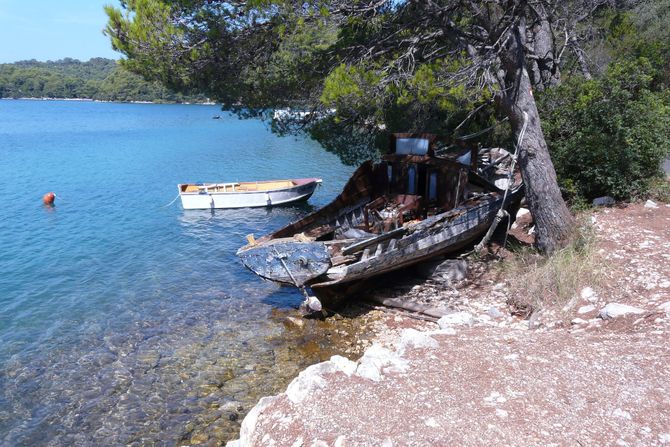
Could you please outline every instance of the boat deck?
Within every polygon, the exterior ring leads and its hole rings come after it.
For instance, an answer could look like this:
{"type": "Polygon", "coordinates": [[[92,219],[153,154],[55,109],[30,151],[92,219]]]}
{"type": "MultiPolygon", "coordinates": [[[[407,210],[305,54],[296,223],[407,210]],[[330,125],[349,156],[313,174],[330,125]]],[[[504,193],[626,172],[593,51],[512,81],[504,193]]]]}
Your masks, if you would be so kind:
{"type": "Polygon", "coordinates": [[[272,181],[242,182],[202,184],[186,184],[181,187],[182,192],[189,192],[196,193],[201,191],[225,193],[242,192],[270,191],[274,190],[291,188],[299,185],[294,180],[274,180],[272,181]]]}

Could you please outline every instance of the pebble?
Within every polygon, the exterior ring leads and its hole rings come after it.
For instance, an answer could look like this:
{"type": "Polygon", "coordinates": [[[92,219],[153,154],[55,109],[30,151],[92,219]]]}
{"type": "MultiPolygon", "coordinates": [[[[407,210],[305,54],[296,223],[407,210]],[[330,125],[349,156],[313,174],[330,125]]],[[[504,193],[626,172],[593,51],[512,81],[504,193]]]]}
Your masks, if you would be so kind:
{"type": "Polygon", "coordinates": [[[505,410],[498,408],[495,411],[496,416],[500,417],[501,418],[507,418],[508,416],[508,412],[505,410]]]}
{"type": "Polygon", "coordinates": [[[504,316],[496,307],[492,306],[487,311],[488,315],[493,318],[503,318],[504,316]]]}
{"type": "Polygon", "coordinates": [[[594,305],[590,304],[590,305],[581,306],[577,311],[579,315],[587,313],[594,311],[596,309],[594,305]]]}
{"type": "Polygon", "coordinates": [[[470,313],[466,312],[455,312],[442,317],[438,320],[438,324],[441,329],[445,329],[451,326],[456,325],[470,325],[474,322],[474,318],[470,313]]]}
{"type": "Polygon", "coordinates": [[[304,320],[295,317],[289,316],[284,319],[288,326],[293,326],[300,329],[304,328],[304,320]]]}
{"type": "Polygon", "coordinates": [[[644,207],[650,209],[654,209],[658,208],[658,206],[655,202],[651,200],[647,200],[645,203],[644,207]]]}
{"type": "Polygon", "coordinates": [[[593,302],[597,301],[597,297],[595,291],[590,287],[586,287],[581,290],[580,295],[582,299],[587,301],[589,302],[593,302]]]}
{"type": "Polygon", "coordinates": [[[612,416],[616,417],[630,420],[631,418],[631,414],[627,411],[623,410],[619,408],[617,408],[612,412],[612,416]]]}

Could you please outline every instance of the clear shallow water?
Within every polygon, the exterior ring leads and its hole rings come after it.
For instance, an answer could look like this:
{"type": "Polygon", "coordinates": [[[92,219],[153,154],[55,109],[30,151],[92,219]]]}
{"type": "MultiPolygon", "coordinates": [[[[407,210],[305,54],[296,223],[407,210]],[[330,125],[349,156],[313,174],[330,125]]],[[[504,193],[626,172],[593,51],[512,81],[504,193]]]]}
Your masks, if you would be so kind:
{"type": "Polygon", "coordinates": [[[332,200],[352,171],[311,140],[274,137],[261,122],[225,116],[222,120],[210,119],[221,112],[215,107],[192,105],[149,105],[24,101],[0,101],[0,382],[0,445],[79,445],[172,444],[200,439],[227,438],[226,427],[212,421],[235,418],[253,394],[274,391],[267,377],[286,380],[293,372],[278,367],[280,358],[289,362],[294,354],[286,345],[284,326],[272,315],[300,303],[298,291],[261,281],[240,264],[234,254],[248,232],[260,235],[279,227],[332,200]],[[225,181],[320,176],[325,181],[308,204],[283,208],[205,211],[183,211],[179,203],[162,208],[175,197],[178,181],[225,181]],[[56,208],[42,206],[41,195],[51,190],[57,192],[56,208]]]}

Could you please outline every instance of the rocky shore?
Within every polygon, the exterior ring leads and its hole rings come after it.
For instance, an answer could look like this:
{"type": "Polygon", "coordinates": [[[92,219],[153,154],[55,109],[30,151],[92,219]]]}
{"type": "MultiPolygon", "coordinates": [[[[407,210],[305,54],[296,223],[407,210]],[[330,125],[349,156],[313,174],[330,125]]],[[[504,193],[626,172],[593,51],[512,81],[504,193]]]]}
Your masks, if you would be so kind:
{"type": "Polygon", "coordinates": [[[648,203],[600,209],[589,217],[596,236],[597,281],[579,288],[567,302],[553,303],[524,312],[519,310],[517,279],[503,269],[489,269],[471,260],[467,275],[445,282],[429,278],[409,286],[392,286],[374,293],[422,304],[442,315],[436,323],[414,318],[406,312],[386,312],[371,345],[358,360],[337,356],[304,369],[280,395],[262,398],[243,420],[239,440],[229,442],[227,446],[338,446],[515,445],[584,445],[655,446],[670,444],[670,205],[648,203]]]}

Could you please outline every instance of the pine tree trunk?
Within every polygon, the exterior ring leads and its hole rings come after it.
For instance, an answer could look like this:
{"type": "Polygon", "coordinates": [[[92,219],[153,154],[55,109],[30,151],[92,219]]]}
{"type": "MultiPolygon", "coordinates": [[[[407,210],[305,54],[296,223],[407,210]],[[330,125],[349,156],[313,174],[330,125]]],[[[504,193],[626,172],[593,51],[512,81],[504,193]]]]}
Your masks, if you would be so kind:
{"type": "Polygon", "coordinates": [[[529,73],[531,77],[531,83],[539,90],[543,90],[560,84],[561,78],[560,68],[555,60],[553,35],[547,12],[542,4],[538,3],[533,9],[538,15],[530,30],[532,38],[532,45],[535,58],[529,61],[529,73]]]}
{"type": "Polygon", "coordinates": [[[526,69],[522,43],[522,31],[517,27],[513,31],[500,55],[505,78],[503,91],[498,104],[509,118],[515,135],[519,135],[524,124],[524,111],[527,115],[528,121],[525,136],[520,146],[518,160],[525,186],[528,203],[535,222],[536,245],[542,252],[551,253],[565,246],[573,236],[574,220],[561,195],[558,185],[555,171],[542,130],[539,115],[533,95],[531,83],[526,69]]]}

